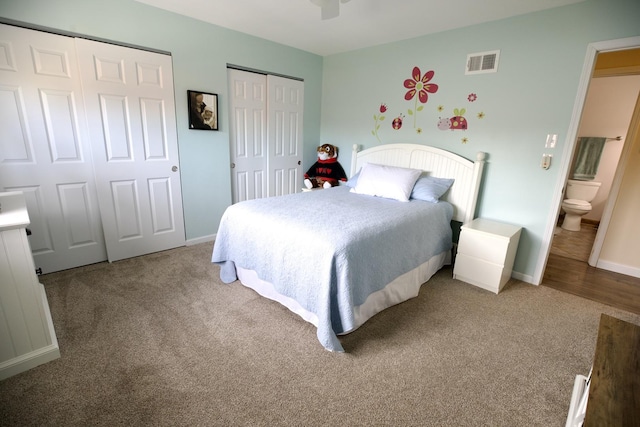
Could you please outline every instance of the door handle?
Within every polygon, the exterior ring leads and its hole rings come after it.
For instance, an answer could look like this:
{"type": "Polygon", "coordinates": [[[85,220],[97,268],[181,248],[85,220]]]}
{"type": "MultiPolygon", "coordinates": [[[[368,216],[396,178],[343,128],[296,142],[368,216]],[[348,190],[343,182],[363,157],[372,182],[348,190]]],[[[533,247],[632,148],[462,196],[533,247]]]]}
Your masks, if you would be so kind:
{"type": "Polygon", "coordinates": [[[171,170],[173,171],[171,172],[175,172],[178,171],[178,167],[174,165],[171,170]]]}
{"type": "Polygon", "coordinates": [[[231,163],[231,168],[235,168],[236,164],[235,166],[235,163],[231,163]]]}
{"type": "Polygon", "coordinates": [[[301,161],[300,160],[296,163],[299,165],[301,165],[301,161]]]}

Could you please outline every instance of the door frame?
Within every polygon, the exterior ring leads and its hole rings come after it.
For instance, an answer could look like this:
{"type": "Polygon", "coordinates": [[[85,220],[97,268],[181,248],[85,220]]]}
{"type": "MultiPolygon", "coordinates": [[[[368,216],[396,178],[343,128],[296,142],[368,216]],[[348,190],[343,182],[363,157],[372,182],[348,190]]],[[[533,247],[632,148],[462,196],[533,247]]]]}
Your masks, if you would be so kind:
{"type": "MultiPolygon", "coordinates": [[[[562,199],[571,161],[577,144],[577,135],[589,85],[592,77],[596,59],[598,53],[636,48],[640,47],[640,37],[625,38],[591,43],[587,46],[587,50],[579,83],[578,89],[561,159],[559,163],[560,171],[553,194],[552,203],[553,208],[549,212],[538,260],[532,282],[537,285],[541,283],[543,278],[559,213],[560,213],[562,199]]],[[[609,198],[615,200],[619,187],[614,190],[613,186],[609,198]]]]}

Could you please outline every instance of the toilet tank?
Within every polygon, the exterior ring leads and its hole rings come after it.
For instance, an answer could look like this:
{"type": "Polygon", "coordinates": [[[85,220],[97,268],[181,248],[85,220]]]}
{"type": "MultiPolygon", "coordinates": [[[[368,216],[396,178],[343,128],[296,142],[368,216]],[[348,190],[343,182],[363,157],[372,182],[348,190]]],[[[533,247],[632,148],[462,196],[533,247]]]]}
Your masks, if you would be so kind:
{"type": "Polygon", "coordinates": [[[568,180],[565,195],[565,199],[573,199],[585,201],[590,202],[594,199],[599,189],[601,184],[600,182],[590,181],[568,180]]]}

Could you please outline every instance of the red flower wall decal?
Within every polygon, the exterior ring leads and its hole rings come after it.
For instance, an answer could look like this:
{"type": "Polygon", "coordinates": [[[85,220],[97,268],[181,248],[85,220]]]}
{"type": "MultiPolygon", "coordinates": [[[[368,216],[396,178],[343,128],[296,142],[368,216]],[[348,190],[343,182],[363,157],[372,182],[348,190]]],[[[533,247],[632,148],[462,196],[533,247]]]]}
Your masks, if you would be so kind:
{"type": "Polygon", "coordinates": [[[378,131],[380,127],[380,122],[382,122],[385,118],[384,114],[387,110],[387,105],[384,103],[382,103],[379,108],[379,110],[380,114],[374,114],[373,119],[374,117],[374,124],[375,122],[374,128],[372,131],[372,135],[374,135],[380,142],[380,139],[378,135],[378,131]]]}
{"type": "Polygon", "coordinates": [[[424,106],[417,106],[419,100],[424,105],[428,100],[428,94],[437,92],[438,88],[438,85],[433,83],[429,83],[435,74],[433,70],[431,70],[422,75],[420,68],[416,66],[413,68],[412,77],[404,81],[404,87],[409,89],[406,93],[404,98],[408,101],[415,98],[414,110],[408,109],[408,115],[414,115],[414,129],[416,126],[416,118],[414,113],[422,110],[424,106]]]}

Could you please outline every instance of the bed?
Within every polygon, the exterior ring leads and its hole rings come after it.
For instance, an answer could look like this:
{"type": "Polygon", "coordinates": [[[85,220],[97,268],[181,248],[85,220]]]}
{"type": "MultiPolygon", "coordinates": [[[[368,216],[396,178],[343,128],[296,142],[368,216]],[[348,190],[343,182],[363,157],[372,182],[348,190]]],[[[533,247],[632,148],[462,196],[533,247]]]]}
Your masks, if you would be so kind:
{"type": "Polygon", "coordinates": [[[484,165],[485,153],[478,153],[476,160],[472,161],[442,149],[416,144],[387,144],[360,151],[354,144],[348,185],[275,197],[244,201],[228,207],[221,220],[213,250],[212,261],[220,266],[220,276],[223,283],[239,282],[267,298],[278,302],[317,327],[317,339],[329,351],[344,352],[338,336],[352,332],[380,311],[417,296],[422,284],[451,260],[453,241],[452,222],[464,223],[473,219],[484,165]],[[428,182],[430,192],[433,180],[450,184],[444,195],[418,194],[419,183],[428,182]],[[397,186],[391,185],[398,175],[403,190],[396,198],[397,186]],[[373,190],[366,187],[378,183],[373,190]]]}

